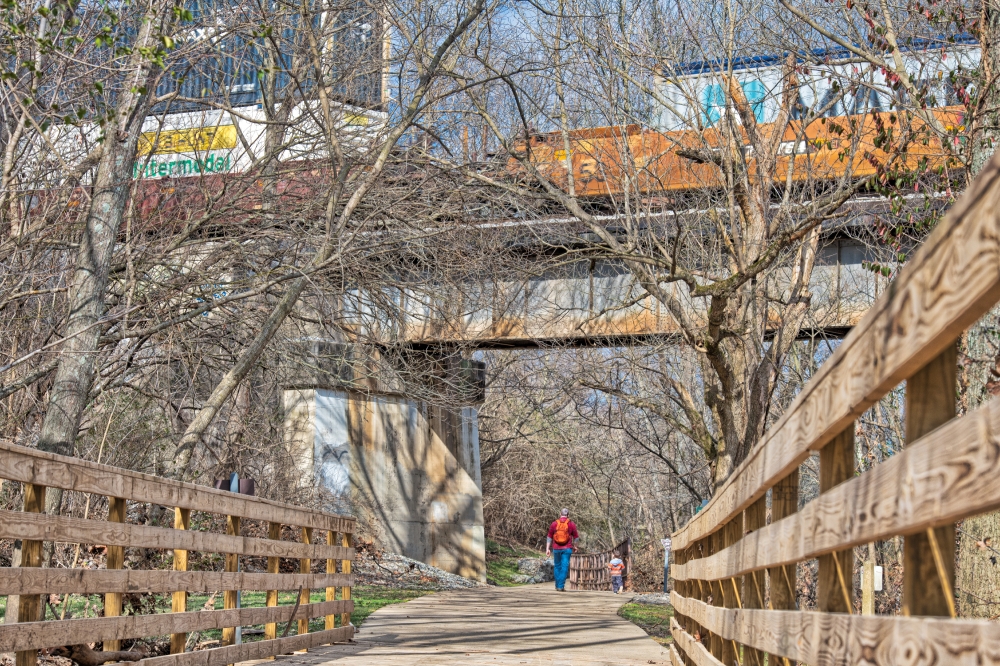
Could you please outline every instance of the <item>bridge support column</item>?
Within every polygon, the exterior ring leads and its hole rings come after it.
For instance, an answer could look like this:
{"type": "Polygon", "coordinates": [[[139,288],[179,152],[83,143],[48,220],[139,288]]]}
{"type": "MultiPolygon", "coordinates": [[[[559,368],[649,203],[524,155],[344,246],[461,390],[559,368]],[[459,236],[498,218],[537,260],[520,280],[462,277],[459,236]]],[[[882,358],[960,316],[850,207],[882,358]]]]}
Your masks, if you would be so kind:
{"type": "Polygon", "coordinates": [[[478,436],[478,420],[476,407],[444,408],[402,396],[341,388],[294,388],[284,391],[284,440],[307,483],[315,483],[328,500],[329,508],[349,511],[358,517],[360,530],[367,529],[385,549],[466,577],[485,581],[485,547],[478,436]]]}

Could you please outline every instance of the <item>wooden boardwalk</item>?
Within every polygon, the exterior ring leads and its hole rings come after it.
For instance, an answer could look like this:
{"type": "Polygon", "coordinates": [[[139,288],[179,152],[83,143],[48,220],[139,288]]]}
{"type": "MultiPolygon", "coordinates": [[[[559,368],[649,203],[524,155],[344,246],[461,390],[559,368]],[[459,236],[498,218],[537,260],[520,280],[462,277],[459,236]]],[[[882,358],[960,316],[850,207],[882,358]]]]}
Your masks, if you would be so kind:
{"type": "Polygon", "coordinates": [[[669,663],[668,651],[648,637],[640,628],[617,616],[617,610],[630,596],[606,592],[575,592],[557,593],[550,583],[513,588],[481,588],[440,593],[381,609],[368,618],[351,643],[312,648],[308,653],[279,657],[276,662],[280,666],[466,666],[478,665],[517,666],[632,666],[669,663]]]}

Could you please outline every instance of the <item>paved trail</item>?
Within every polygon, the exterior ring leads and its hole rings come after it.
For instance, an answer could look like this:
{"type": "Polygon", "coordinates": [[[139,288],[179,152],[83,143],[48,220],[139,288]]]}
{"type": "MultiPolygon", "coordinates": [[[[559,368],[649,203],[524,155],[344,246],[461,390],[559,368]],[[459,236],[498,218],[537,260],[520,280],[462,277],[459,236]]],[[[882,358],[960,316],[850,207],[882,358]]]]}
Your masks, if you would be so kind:
{"type": "Polygon", "coordinates": [[[634,625],[615,614],[627,597],[603,592],[556,592],[549,584],[513,588],[481,588],[440,593],[383,608],[370,616],[356,635],[354,644],[315,648],[308,653],[277,658],[280,666],[461,666],[484,665],[507,666],[634,666],[650,664],[669,664],[668,652],[634,625]]]}

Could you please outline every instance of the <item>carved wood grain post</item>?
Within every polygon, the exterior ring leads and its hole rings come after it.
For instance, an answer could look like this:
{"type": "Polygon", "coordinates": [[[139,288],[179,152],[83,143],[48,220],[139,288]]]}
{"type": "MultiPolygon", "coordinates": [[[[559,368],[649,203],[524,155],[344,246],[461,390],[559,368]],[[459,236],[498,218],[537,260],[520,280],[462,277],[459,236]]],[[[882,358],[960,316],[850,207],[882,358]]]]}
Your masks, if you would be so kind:
{"type": "MultiPolygon", "coordinates": [[[[235,553],[225,553],[224,571],[230,573],[235,573],[239,571],[239,555],[235,553]]],[[[239,536],[241,532],[241,518],[238,516],[228,515],[226,535],[239,536]]],[[[238,589],[228,589],[224,591],[224,609],[237,609],[238,589]]],[[[235,644],[236,634],[236,626],[223,628],[222,633],[222,645],[231,645],[235,644]]]]}
{"type": "MultiPolygon", "coordinates": [[[[683,596],[693,598],[700,598],[697,582],[690,580],[682,581],[682,588],[680,592],[683,596]]],[[[694,620],[689,617],[683,617],[683,628],[693,637],[696,635],[703,635],[703,632],[694,620]]],[[[689,544],[689,547],[680,552],[683,553],[677,561],[685,564],[692,560],[696,551],[695,544],[689,544]]],[[[693,666],[694,663],[686,652],[682,651],[681,656],[685,666],[693,666]]]]}
{"type": "MultiPolygon", "coordinates": [[[[742,536],[743,530],[743,514],[741,513],[726,524],[721,531],[723,549],[736,544],[742,536]]],[[[722,592],[722,605],[726,608],[739,608],[741,604],[741,599],[737,589],[737,580],[733,578],[728,578],[720,581],[722,592]]],[[[728,666],[736,664],[740,659],[738,643],[730,639],[720,637],[722,644],[722,652],[721,661],[728,666]]]]}
{"type": "MultiPolygon", "coordinates": [[[[854,557],[852,548],[819,557],[819,568],[817,586],[817,611],[824,612],[853,613],[853,573],[854,557]]],[[[852,424],[822,448],[820,452],[820,494],[826,492],[854,476],[855,464],[854,431],[856,427],[852,424]]]]}
{"type": "MultiPolygon", "coordinates": [[[[744,608],[760,609],[764,608],[764,594],[766,590],[763,571],[756,571],[743,576],[742,595],[742,604],[744,608]]],[[[766,520],[766,493],[750,506],[744,513],[744,536],[765,526],[766,520]]],[[[744,647],[743,666],[764,666],[764,653],[754,648],[744,647]]]]}
{"type": "MultiPolygon", "coordinates": [[[[30,622],[35,622],[40,619],[41,599],[40,595],[23,595],[18,598],[17,623],[30,622]]],[[[46,487],[40,484],[24,484],[23,512],[40,513],[44,512],[46,487]]],[[[40,567],[43,541],[23,540],[21,547],[21,556],[20,567],[40,567]]],[[[16,666],[34,666],[37,662],[37,649],[15,652],[15,660],[16,666]]]]}
{"type": "MultiPolygon", "coordinates": [[[[682,596],[687,597],[692,597],[691,586],[689,581],[685,580],[674,580],[671,587],[673,591],[682,596]]],[[[689,549],[679,549],[671,553],[674,570],[679,566],[685,564],[688,560],[688,556],[689,549]]],[[[692,633],[690,625],[690,618],[684,615],[678,615],[678,622],[688,633],[692,633]]]]}
{"type": "MultiPolygon", "coordinates": [[[[310,603],[311,591],[311,587],[307,586],[301,590],[300,597],[300,608],[310,603]]],[[[312,544],[312,527],[301,527],[302,542],[305,544],[312,544]]],[[[309,574],[311,570],[311,558],[300,558],[300,573],[305,574],[309,574]]],[[[309,632],[309,618],[298,619],[298,634],[302,635],[309,632]]]]}
{"type": "MultiPolygon", "coordinates": [[[[670,587],[676,594],[687,597],[691,596],[689,589],[688,582],[681,580],[675,580],[670,587]]],[[[686,562],[686,550],[679,549],[671,552],[673,570],[676,571],[676,567],[686,562]]],[[[688,617],[675,611],[675,617],[678,623],[687,633],[691,634],[690,622],[688,617]]],[[[682,649],[679,654],[684,661],[685,654],[682,649]]]]}
{"type": "MultiPolygon", "coordinates": [[[[281,539],[281,523],[270,522],[268,529],[268,539],[278,541],[281,539]]],[[[269,557],[267,559],[267,573],[272,574],[276,574],[280,573],[280,557],[269,557]]],[[[266,623],[264,636],[265,640],[272,640],[277,638],[277,623],[266,623]]],[[[278,590],[268,590],[266,593],[266,607],[276,607],[278,604],[278,590]]]]}
{"type": "MultiPolygon", "coordinates": [[[[181,530],[190,530],[190,509],[175,507],[174,528],[181,530]]],[[[188,571],[188,550],[174,549],[173,554],[173,570],[178,571],[188,571]]],[[[172,592],[172,612],[179,613],[186,612],[187,600],[187,591],[172,592]]],[[[184,653],[187,634],[182,633],[171,634],[170,645],[171,654],[184,653]]]]}
{"type": "MultiPolygon", "coordinates": [[[[351,544],[352,534],[345,532],[342,535],[342,541],[341,545],[346,548],[349,548],[353,545],[351,544]]],[[[341,561],[342,567],[342,573],[347,575],[351,574],[351,559],[345,559],[341,561]]],[[[344,600],[351,600],[351,587],[348,585],[341,588],[341,598],[344,600]]],[[[345,612],[341,614],[341,626],[348,626],[351,621],[349,612],[345,612]]]]}
{"type": "MultiPolygon", "coordinates": [[[[326,574],[331,575],[336,573],[336,559],[327,558],[326,563],[326,574]]],[[[327,630],[335,628],[336,614],[329,614],[325,616],[325,622],[324,626],[327,630]]],[[[337,533],[330,529],[327,533],[327,545],[332,547],[337,545],[337,533]]],[[[336,598],[336,586],[326,586],[326,601],[334,601],[336,598]]]]}
{"type": "MultiPolygon", "coordinates": [[[[769,607],[775,610],[797,610],[796,593],[796,564],[768,568],[769,590],[769,607]]],[[[798,511],[799,483],[799,471],[797,467],[793,472],[773,486],[771,490],[771,520],[772,524],[798,511]]],[[[767,664],[786,664],[788,660],[776,655],[769,655],[767,664]]]]}
{"type": "MultiPolygon", "coordinates": [[[[126,502],[124,498],[114,497],[109,497],[109,507],[108,522],[126,523],[126,502]]],[[[124,562],[124,547],[119,545],[115,546],[109,545],[106,549],[106,570],[119,570],[123,568],[124,562]]],[[[123,594],[115,592],[104,594],[104,611],[105,617],[120,616],[122,611],[123,594]]],[[[105,640],[103,644],[104,651],[119,651],[122,643],[118,640],[105,640]]]]}
{"type": "MultiPolygon", "coordinates": [[[[708,604],[711,603],[712,593],[712,587],[710,582],[701,580],[697,580],[697,598],[704,603],[708,604]]],[[[696,542],[696,557],[699,559],[707,557],[711,554],[712,549],[711,544],[712,536],[707,536],[696,542]]],[[[695,623],[697,627],[700,640],[710,652],[712,648],[712,634],[702,625],[695,623]]]]}
{"type": "MultiPolygon", "coordinates": [[[[955,552],[955,526],[951,524],[904,537],[903,616],[949,616],[954,610],[955,552]]],[[[956,415],[957,347],[953,344],[906,381],[905,432],[907,443],[912,442],[950,420],[956,415]]]]}
{"type": "Polygon", "coordinates": [[[874,560],[869,557],[863,563],[862,586],[862,615],[875,615],[874,582],[874,575],[875,569],[874,564],[874,560]]]}
{"type": "MultiPolygon", "coordinates": [[[[724,606],[724,598],[722,588],[722,581],[707,582],[707,586],[710,591],[711,604],[720,607],[724,606]]],[[[723,658],[723,638],[714,632],[710,634],[709,650],[718,660],[723,658]]],[[[712,555],[722,550],[723,538],[722,530],[718,530],[708,537],[709,547],[707,551],[707,555],[712,555]]]]}

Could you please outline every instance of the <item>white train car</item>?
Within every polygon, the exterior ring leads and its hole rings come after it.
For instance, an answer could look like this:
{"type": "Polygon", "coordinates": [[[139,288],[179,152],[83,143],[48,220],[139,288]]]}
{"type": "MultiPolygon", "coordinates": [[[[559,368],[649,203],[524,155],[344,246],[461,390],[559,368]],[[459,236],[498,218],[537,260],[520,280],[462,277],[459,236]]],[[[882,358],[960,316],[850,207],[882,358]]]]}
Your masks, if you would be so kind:
{"type": "MultiPolygon", "coordinates": [[[[133,177],[144,179],[195,176],[202,174],[236,173],[248,171],[263,160],[268,124],[260,105],[236,108],[231,111],[206,110],[151,116],[145,120],[137,158],[133,166],[133,177]]],[[[347,105],[336,106],[333,119],[338,139],[346,150],[365,151],[385,128],[388,117],[386,112],[347,105]]],[[[326,138],[303,103],[290,120],[280,142],[285,146],[279,157],[281,161],[320,159],[327,155],[326,138]]]]}
{"type": "MultiPolygon", "coordinates": [[[[758,123],[769,123],[775,121],[783,96],[783,56],[741,58],[733,61],[731,69],[725,61],[708,61],[663,68],[656,81],[656,96],[652,127],[663,132],[709,127],[718,121],[726,103],[723,84],[724,76],[731,74],[736,78],[753,109],[758,123]]],[[[847,50],[811,54],[819,64],[799,60],[796,72],[798,87],[794,116],[819,115],[830,117],[892,110],[899,93],[894,91],[886,71],[859,62],[847,50]]],[[[903,56],[907,73],[913,81],[927,90],[926,105],[935,108],[959,105],[960,101],[956,87],[949,82],[953,74],[960,76],[979,65],[980,53],[979,44],[967,42],[941,47],[908,50],[903,56]]]]}

